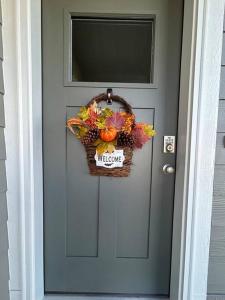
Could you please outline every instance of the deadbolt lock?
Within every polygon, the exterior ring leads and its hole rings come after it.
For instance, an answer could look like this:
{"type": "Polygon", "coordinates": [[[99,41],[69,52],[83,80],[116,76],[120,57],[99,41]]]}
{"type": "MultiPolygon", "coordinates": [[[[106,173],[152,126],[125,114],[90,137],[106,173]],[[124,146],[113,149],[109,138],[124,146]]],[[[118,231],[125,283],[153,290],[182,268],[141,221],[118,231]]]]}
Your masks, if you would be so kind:
{"type": "Polygon", "coordinates": [[[164,147],[163,152],[166,153],[175,153],[175,136],[164,136],[164,147]]]}
{"type": "Polygon", "coordinates": [[[171,152],[169,153],[173,152],[174,148],[172,144],[167,144],[166,148],[167,152],[171,152]]]}

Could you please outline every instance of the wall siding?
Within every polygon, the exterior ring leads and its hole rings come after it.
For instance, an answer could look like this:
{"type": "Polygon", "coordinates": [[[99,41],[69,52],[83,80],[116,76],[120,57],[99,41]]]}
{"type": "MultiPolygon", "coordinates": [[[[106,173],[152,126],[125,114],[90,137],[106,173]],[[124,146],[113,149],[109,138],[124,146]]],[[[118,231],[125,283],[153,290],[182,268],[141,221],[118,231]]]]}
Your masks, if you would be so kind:
{"type": "Polygon", "coordinates": [[[209,263],[208,286],[208,300],[225,300],[225,27],[224,25],[223,40],[223,49],[221,65],[220,99],[218,116],[217,137],[217,142],[215,164],[214,186],[213,205],[212,215],[211,234],[210,248],[209,263]]]}
{"type": "Polygon", "coordinates": [[[7,209],[6,192],[7,188],[6,177],[5,163],[6,155],[5,147],[4,130],[5,125],[4,112],[3,97],[4,93],[3,74],[2,64],[3,62],[2,29],[1,6],[0,9],[0,294],[0,298],[5,300],[9,299],[9,277],[8,254],[8,247],[9,247],[8,243],[7,222],[8,218],[7,209]]]}

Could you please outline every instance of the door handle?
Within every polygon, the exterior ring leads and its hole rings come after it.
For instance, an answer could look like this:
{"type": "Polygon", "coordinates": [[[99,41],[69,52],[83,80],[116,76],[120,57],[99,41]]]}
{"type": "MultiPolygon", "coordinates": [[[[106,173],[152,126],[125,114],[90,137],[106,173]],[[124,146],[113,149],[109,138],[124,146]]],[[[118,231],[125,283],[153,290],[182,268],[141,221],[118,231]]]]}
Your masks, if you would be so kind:
{"type": "Polygon", "coordinates": [[[175,173],[175,168],[169,164],[165,164],[163,167],[163,172],[166,174],[171,174],[175,173]]]}

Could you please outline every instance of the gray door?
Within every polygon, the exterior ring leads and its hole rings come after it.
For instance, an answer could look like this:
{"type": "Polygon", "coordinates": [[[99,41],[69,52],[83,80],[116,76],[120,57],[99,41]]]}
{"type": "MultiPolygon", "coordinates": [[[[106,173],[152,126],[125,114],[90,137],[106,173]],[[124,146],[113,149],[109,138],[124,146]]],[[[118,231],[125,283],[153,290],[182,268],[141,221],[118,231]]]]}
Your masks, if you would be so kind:
{"type": "Polygon", "coordinates": [[[176,0],[119,0],[43,0],[43,127],[44,149],[44,175],[45,289],[46,293],[94,293],[131,294],[142,295],[146,294],[169,295],[174,187],[174,175],[164,174],[162,170],[164,164],[175,165],[175,154],[163,153],[163,135],[176,136],[178,103],[182,20],[182,0],[176,0]],[[114,93],[126,99],[132,106],[138,120],[154,124],[157,134],[153,141],[144,146],[143,150],[135,152],[131,174],[128,178],[112,178],[89,176],[84,147],[65,128],[66,119],[77,113],[80,106],[85,105],[94,96],[106,91],[106,88],[113,88],[114,93]]]}

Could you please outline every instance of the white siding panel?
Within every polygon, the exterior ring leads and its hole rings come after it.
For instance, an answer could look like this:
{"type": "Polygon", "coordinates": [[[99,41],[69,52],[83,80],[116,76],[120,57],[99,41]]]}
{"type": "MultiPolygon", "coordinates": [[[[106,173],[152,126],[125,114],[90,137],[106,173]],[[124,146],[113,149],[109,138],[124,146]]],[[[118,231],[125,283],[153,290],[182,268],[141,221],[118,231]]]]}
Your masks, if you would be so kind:
{"type": "MultiPolygon", "coordinates": [[[[8,253],[8,249],[9,245],[8,240],[8,233],[7,222],[8,218],[7,209],[6,192],[7,186],[6,181],[5,158],[6,160],[5,146],[5,142],[3,129],[5,124],[4,114],[3,99],[2,95],[0,97],[0,300],[9,300],[9,274],[8,253]]],[[[4,92],[3,72],[2,67],[2,58],[3,54],[2,47],[2,27],[0,24],[0,92],[1,94],[5,93],[4,92]]],[[[1,4],[1,0],[0,1],[0,23],[2,23],[1,4]]]]}
{"type": "MultiPolygon", "coordinates": [[[[207,300],[225,300],[225,100],[220,100],[218,115],[217,138],[217,144],[215,162],[214,187],[213,207],[212,214],[211,240],[210,247],[209,262],[208,285],[208,292],[211,296],[208,296],[207,300]]],[[[220,95],[220,99],[225,99],[225,23],[224,21],[223,44],[223,49],[221,65],[220,95]]]]}

